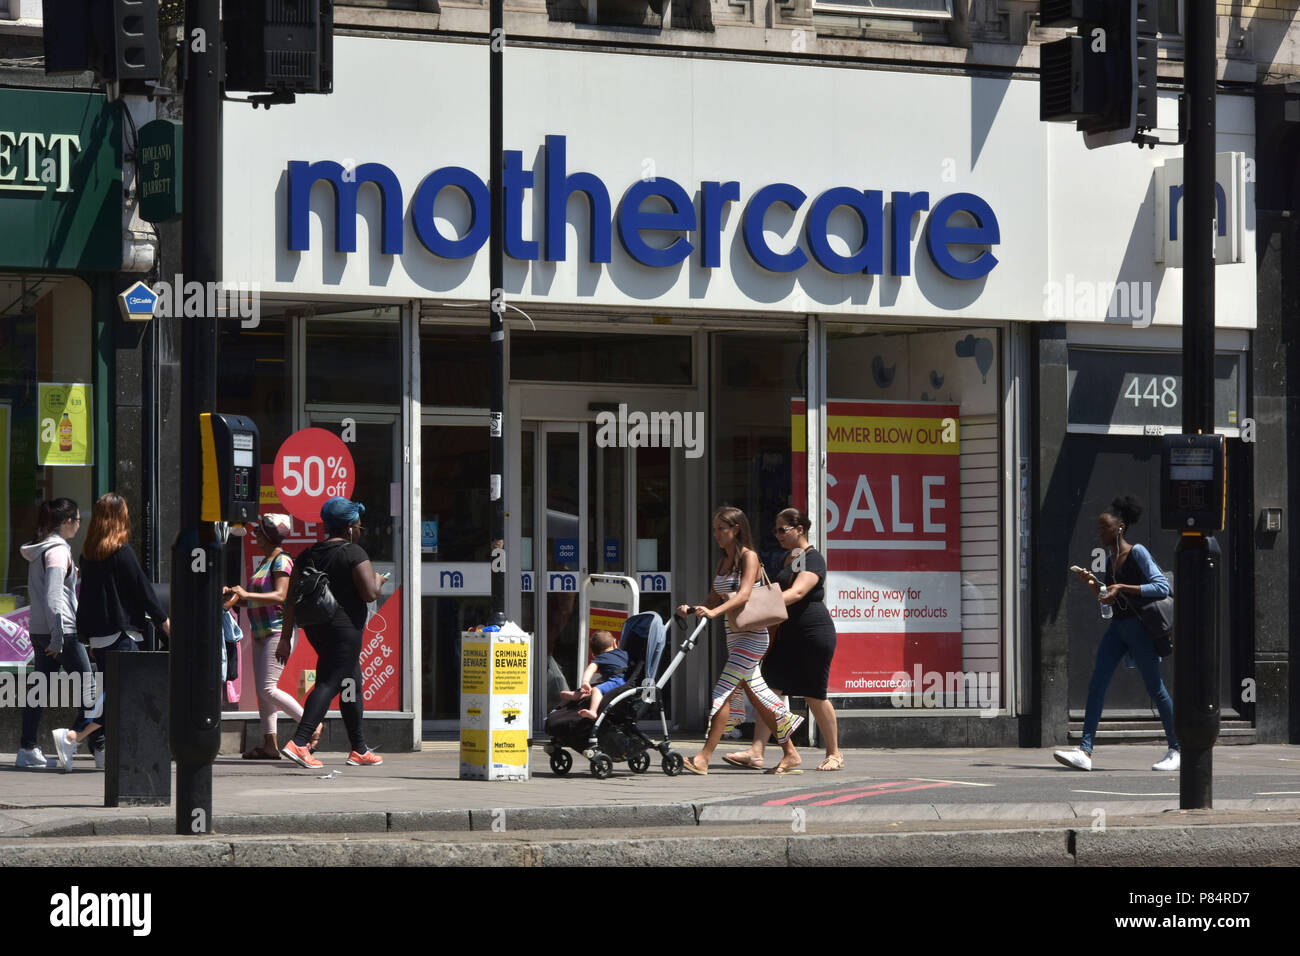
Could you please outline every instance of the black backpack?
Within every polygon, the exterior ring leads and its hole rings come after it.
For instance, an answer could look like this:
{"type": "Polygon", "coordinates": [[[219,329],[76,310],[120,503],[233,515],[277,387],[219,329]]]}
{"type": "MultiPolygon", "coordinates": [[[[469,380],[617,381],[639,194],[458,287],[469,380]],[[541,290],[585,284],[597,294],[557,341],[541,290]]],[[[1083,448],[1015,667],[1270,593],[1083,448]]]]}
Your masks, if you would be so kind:
{"type": "MultiPolygon", "coordinates": [[[[302,566],[296,593],[294,597],[295,626],[319,626],[330,622],[340,606],[332,591],[327,571],[314,566],[318,554],[314,550],[303,555],[302,566]]],[[[339,544],[326,561],[326,568],[345,546],[339,544]]]]}

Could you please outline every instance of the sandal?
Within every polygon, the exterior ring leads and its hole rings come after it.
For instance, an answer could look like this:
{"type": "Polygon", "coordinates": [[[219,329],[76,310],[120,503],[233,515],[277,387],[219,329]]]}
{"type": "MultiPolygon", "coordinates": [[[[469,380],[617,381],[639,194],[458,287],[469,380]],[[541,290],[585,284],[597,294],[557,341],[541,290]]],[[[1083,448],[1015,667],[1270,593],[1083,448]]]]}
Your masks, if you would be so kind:
{"type": "Polygon", "coordinates": [[[260,746],[243,753],[242,758],[248,760],[277,760],[281,759],[279,752],[269,753],[263,750],[260,746]]]}
{"type": "Polygon", "coordinates": [[[776,767],[763,771],[765,774],[778,775],[792,775],[801,774],[804,772],[799,765],[789,766],[783,763],[779,763],[776,767]]]}
{"type": "Polygon", "coordinates": [[[323,729],[323,723],[316,728],[311,737],[308,744],[308,751],[313,754],[315,753],[317,748],[318,748],[323,729]]]}
{"type": "Polygon", "coordinates": [[[842,754],[838,754],[828,755],[816,769],[819,771],[838,771],[842,769],[844,765],[844,760],[842,754]]]}
{"type": "Polygon", "coordinates": [[[763,769],[763,758],[756,759],[751,756],[748,751],[742,751],[724,754],[722,759],[726,762],[732,765],[743,768],[752,769],[763,769]]]}
{"type": "Polygon", "coordinates": [[[709,770],[700,770],[695,764],[693,759],[683,759],[682,769],[687,772],[696,775],[707,775],[709,770]]]}

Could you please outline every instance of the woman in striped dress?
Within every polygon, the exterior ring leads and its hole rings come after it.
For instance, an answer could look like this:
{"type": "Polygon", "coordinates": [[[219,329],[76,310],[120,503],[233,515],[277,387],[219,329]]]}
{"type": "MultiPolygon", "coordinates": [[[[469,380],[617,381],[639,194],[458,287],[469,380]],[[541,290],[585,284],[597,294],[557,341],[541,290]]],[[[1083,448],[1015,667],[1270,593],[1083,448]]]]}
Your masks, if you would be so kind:
{"type": "MultiPolygon", "coordinates": [[[[692,612],[710,619],[725,614],[728,657],[712,693],[709,732],[703,748],[696,756],[683,762],[683,770],[700,775],[708,773],[708,763],[726,728],[731,707],[729,700],[738,688],[743,688],[753,702],[757,715],[772,731],[785,753],[774,773],[796,773],[801,758],[789,738],[804,719],[791,713],[782,701],[768,688],[761,675],[759,665],[768,648],[769,638],[766,628],[742,631],[735,627],[735,618],[748,601],[760,567],[759,557],[753,548],[749,525],[743,510],[725,506],[714,513],[712,524],[714,538],[722,552],[707,603],[695,607],[692,612]]],[[[677,614],[684,616],[693,610],[687,605],[681,605],[677,614]]]]}

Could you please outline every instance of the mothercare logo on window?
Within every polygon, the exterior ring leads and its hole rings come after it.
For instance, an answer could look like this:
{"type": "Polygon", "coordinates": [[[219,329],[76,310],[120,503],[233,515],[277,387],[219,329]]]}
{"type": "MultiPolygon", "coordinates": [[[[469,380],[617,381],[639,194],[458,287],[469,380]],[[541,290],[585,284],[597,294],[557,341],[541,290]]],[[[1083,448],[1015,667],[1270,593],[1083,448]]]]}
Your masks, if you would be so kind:
{"type": "Polygon", "coordinates": [[[647,447],[684,448],[686,458],[700,458],[703,453],[704,412],[656,411],[629,411],[626,403],[619,403],[617,411],[602,411],[596,415],[597,430],[596,441],[598,447],[638,448],[647,447]]]}

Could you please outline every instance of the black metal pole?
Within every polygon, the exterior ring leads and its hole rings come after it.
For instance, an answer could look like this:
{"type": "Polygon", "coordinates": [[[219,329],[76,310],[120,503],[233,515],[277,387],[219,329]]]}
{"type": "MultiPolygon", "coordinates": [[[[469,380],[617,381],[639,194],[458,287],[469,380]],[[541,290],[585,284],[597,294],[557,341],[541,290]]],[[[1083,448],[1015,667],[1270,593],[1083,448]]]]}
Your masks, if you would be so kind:
{"type": "MultiPolygon", "coordinates": [[[[1212,434],[1214,430],[1215,282],[1214,242],[1215,184],[1216,5],[1210,3],[1187,3],[1184,68],[1190,125],[1184,151],[1183,238],[1183,433],[1212,434]]],[[[1181,746],[1180,803],[1181,809],[1212,808],[1212,755],[1220,724],[1218,682],[1220,655],[1218,624],[1218,561],[1212,536],[1200,533],[1182,533],[1175,558],[1175,730],[1181,746]]]]}
{"type": "Polygon", "coordinates": [[[505,607],[507,565],[505,554],[505,523],[504,500],[505,489],[504,416],[505,392],[504,357],[504,295],[503,116],[503,60],[505,41],[503,0],[490,0],[490,78],[489,87],[490,213],[489,264],[491,292],[489,321],[492,368],[492,384],[490,428],[491,572],[492,623],[500,625],[506,622],[505,607]]]}
{"type": "MultiPolygon", "coordinates": [[[[203,834],[212,830],[212,763],[220,747],[220,660],[221,548],[211,524],[202,522],[200,500],[202,480],[199,415],[216,407],[216,316],[206,314],[182,320],[181,391],[181,522],[172,555],[172,649],[170,663],[170,740],[177,767],[176,833],[203,834]]],[[[215,282],[221,277],[221,93],[219,0],[188,0],[185,12],[186,75],[184,92],[182,261],[185,282],[215,282]]]]}

